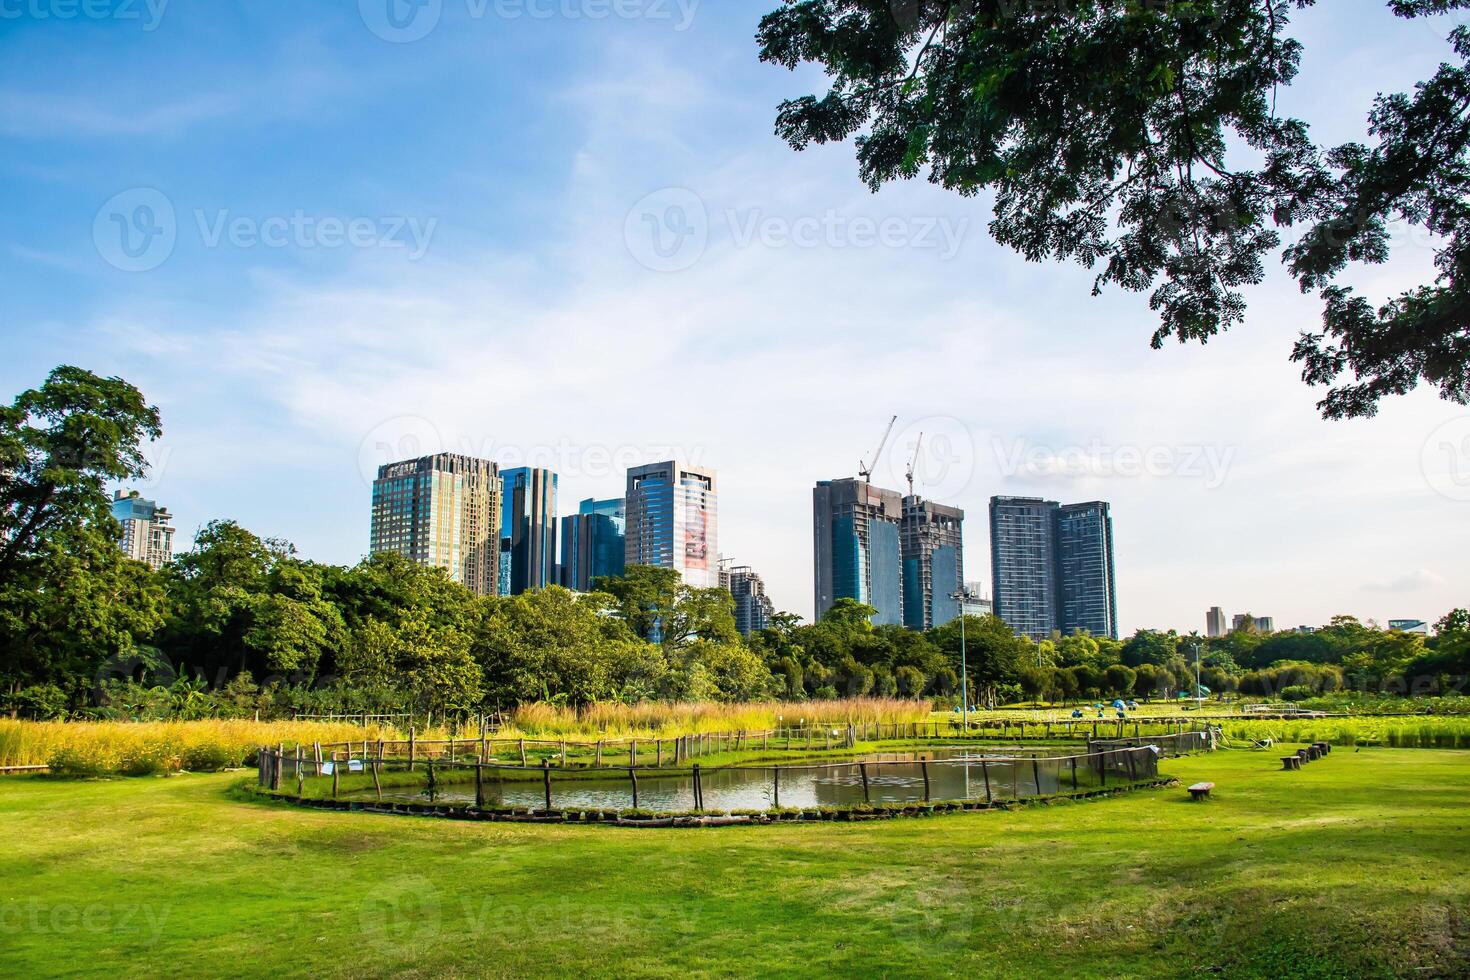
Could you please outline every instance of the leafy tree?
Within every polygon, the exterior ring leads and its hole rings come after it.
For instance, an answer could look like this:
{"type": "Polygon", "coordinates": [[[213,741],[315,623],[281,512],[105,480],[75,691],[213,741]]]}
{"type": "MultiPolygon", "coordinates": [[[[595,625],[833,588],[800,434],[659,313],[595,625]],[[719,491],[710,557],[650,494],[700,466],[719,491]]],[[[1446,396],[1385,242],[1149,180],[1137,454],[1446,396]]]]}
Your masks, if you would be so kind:
{"type": "MultiPolygon", "coordinates": [[[[870,188],[925,173],[931,182],[966,196],[989,190],[996,196],[990,233],[1034,262],[1049,257],[1101,268],[1093,286],[1153,291],[1149,303],[1162,319],[1151,343],[1203,341],[1245,318],[1243,288],[1263,280],[1265,257],[1280,252],[1303,291],[1319,291],[1325,301],[1322,329],[1302,334],[1293,354],[1309,384],[1330,386],[1318,409],[1329,419],[1373,415],[1382,397],[1411,391],[1422,379],[1454,403],[1470,402],[1470,58],[1470,29],[1459,27],[1450,35],[1455,62],[1443,64],[1411,94],[1379,95],[1368,117],[1369,145],[1315,146],[1304,121],[1278,115],[1276,94],[1296,77],[1303,45],[1290,35],[1290,13],[1313,0],[1214,0],[1210,3],[1139,4],[1133,0],[1091,0],[1075,4],[926,0],[790,0],[760,22],[760,58],[792,69],[813,61],[831,77],[828,92],[784,101],[775,128],[795,149],[855,137],[860,174],[870,188]],[[1383,263],[1388,257],[1388,225],[1399,219],[1437,235],[1436,281],[1407,291],[1378,307],[1335,281],[1350,263],[1383,263]],[[1303,227],[1298,243],[1283,249],[1280,228],[1303,227]]],[[[1388,0],[1393,14],[1411,19],[1470,7],[1470,0],[1388,0]]]]}
{"type": "Polygon", "coordinates": [[[622,577],[600,577],[594,583],[594,590],[613,596],[616,610],[638,635],[648,641],[659,635],[664,648],[679,646],[697,637],[716,642],[739,642],[739,636],[734,620],[734,599],[725,589],[694,589],[685,584],[677,570],[643,565],[628,566],[622,577]]]}
{"type": "MultiPolygon", "coordinates": [[[[1032,648],[1029,640],[1017,636],[1004,621],[993,615],[964,617],[964,642],[971,699],[991,697],[1000,685],[1017,683],[1019,668],[1035,661],[1030,655],[1032,648]]],[[[952,669],[959,670],[961,654],[961,620],[956,619],[927,631],[928,637],[944,656],[952,669]]]]}
{"type": "Polygon", "coordinates": [[[118,378],[102,378],[76,367],[54,369],[40,388],[24,391],[0,411],[0,650],[0,679],[13,693],[29,685],[52,685],[77,698],[105,663],[130,655],[138,638],[150,635],[162,621],[162,593],[148,568],[125,559],[116,543],[121,530],[111,515],[106,483],[145,476],[142,441],[160,436],[159,416],[137,389],[118,378]]]}
{"type": "Polygon", "coordinates": [[[1137,676],[1136,672],[1132,668],[1119,664],[1114,664],[1107,667],[1104,672],[1106,686],[1109,693],[1119,696],[1126,696],[1132,692],[1137,676]]]}

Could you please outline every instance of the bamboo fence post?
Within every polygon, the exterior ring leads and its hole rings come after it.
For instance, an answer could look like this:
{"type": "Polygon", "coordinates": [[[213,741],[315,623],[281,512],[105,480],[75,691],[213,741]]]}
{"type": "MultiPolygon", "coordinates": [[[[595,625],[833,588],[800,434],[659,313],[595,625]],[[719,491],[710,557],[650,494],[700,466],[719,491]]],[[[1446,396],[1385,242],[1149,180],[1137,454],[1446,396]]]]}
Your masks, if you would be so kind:
{"type": "Polygon", "coordinates": [[[280,790],[284,754],[283,745],[276,751],[272,768],[272,783],[271,788],[274,792],[280,790]]]}
{"type": "Polygon", "coordinates": [[[522,768],[527,765],[525,742],[524,736],[519,739],[519,747],[520,761],[522,768]]]}
{"type": "Polygon", "coordinates": [[[316,741],[313,746],[314,754],[314,762],[316,770],[316,774],[319,778],[323,773],[323,761],[322,746],[320,741],[316,741]]]}
{"type": "Polygon", "coordinates": [[[780,767],[773,767],[773,808],[780,809],[779,786],[779,781],[780,767]]]}
{"type": "Polygon", "coordinates": [[[987,804],[991,804],[993,801],[992,789],[988,771],[988,763],[982,759],[981,763],[982,773],[986,794],[987,804]]]}
{"type": "Polygon", "coordinates": [[[696,811],[703,811],[703,806],[701,776],[699,763],[694,763],[692,767],[695,802],[696,811]]]}
{"type": "Polygon", "coordinates": [[[297,797],[299,801],[304,795],[304,785],[305,775],[304,771],[298,768],[296,775],[297,787],[297,797]]]}
{"type": "Polygon", "coordinates": [[[303,760],[303,746],[298,742],[295,752],[294,767],[294,774],[299,781],[302,774],[303,760]]]}
{"type": "Polygon", "coordinates": [[[602,756],[603,750],[603,742],[600,738],[596,743],[595,762],[595,767],[601,767],[603,760],[602,756]]]}
{"type": "Polygon", "coordinates": [[[635,738],[630,741],[629,756],[629,763],[630,767],[636,766],[637,762],[637,739],[635,738]]]}
{"type": "Polygon", "coordinates": [[[409,771],[414,771],[416,762],[416,731],[415,727],[411,725],[409,730],[408,751],[408,767],[409,771]]]}
{"type": "Polygon", "coordinates": [[[663,746],[663,739],[659,737],[656,741],[656,768],[662,766],[663,746]]]}
{"type": "Polygon", "coordinates": [[[477,763],[475,767],[475,806],[477,810],[484,810],[483,776],[483,764],[477,763]]]}
{"type": "Polygon", "coordinates": [[[633,809],[638,809],[639,805],[639,791],[637,774],[635,766],[630,765],[628,770],[631,781],[633,809]]]}
{"type": "Polygon", "coordinates": [[[923,779],[924,789],[924,801],[929,803],[931,792],[930,779],[927,759],[921,759],[920,762],[923,779]]]}
{"type": "Polygon", "coordinates": [[[1033,768],[1033,778],[1037,796],[1042,795],[1042,790],[1040,782],[1039,766],[1039,762],[1036,756],[1032,756],[1033,768]]]}
{"type": "Polygon", "coordinates": [[[333,779],[332,786],[332,796],[334,800],[338,798],[339,784],[339,776],[340,768],[337,759],[337,752],[334,750],[332,754],[332,775],[333,779]]]}
{"type": "Polygon", "coordinates": [[[867,767],[867,763],[859,763],[860,774],[862,779],[864,802],[870,802],[870,788],[867,767]]]}
{"type": "Polygon", "coordinates": [[[379,763],[375,760],[370,762],[370,766],[371,770],[377,798],[380,802],[382,799],[382,788],[379,776],[379,763]]]}
{"type": "Polygon", "coordinates": [[[1072,786],[1075,793],[1078,789],[1077,766],[1077,760],[1075,755],[1070,758],[1070,763],[1072,786]]]}
{"type": "Polygon", "coordinates": [[[551,774],[549,759],[543,759],[543,777],[545,808],[548,813],[550,812],[552,803],[551,774]]]}

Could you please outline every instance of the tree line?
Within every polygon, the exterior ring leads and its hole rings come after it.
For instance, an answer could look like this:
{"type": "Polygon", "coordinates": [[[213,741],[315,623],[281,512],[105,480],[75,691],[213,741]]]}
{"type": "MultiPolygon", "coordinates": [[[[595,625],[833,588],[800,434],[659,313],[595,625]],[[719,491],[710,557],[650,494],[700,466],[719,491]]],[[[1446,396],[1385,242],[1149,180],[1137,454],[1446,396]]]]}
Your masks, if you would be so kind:
{"type": "Polygon", "coordinates": [[[632,565],[622,577],[599,579],[587,595],[555,587],[511,597],[479,597],[441,570],[382,553],[349,567],[307,561],[286,541],[262,537],[228,519],[207,523],[188,550],[157,571],[123,556],[107,488],[146,474],[142,443],[161,434],[158,412],[127,382],[64,366],[0,411],[0,706],[30,716],[195,717],[286,712],[476,711],[538,701],[579,705],[605,701],[807,699],[876,695],[957,702],[963,677],[973,703],[1174,696],[1199,681],[1212,692],[1291,696],[1354,687],[1441,694],[1470,672],[1470,615],[1459,609],[1443,618],[1435,638],[1388,631],[1341,616],[1314,633],[1263,633],[1247,628],[1216,639],[1143,629],[1121,642],[1082,633],[1032,643],[994,616],[974,617],[958,620],[921,632],[871,622],[873,608],[842,598],[815,624],[785,612],[748,639],[738,635],[727,590],[689,588],[673,570],[632,565]]]}

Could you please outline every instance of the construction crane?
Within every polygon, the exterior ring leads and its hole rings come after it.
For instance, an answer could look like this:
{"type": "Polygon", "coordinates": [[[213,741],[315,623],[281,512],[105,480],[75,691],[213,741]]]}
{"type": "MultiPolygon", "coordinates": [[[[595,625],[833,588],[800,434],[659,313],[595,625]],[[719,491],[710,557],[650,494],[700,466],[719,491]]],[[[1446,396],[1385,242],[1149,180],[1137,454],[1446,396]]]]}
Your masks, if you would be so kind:
{"type": "Polygon", "coordinates": [[[914,496],[915,473],[915,465],[921,449],[923,437],[922,430],[918,435],[913,452],[906,471],[906,477],[909,489],[909,497],[914,496]]]}
{"type": "Polygon", "coordinates": [[[898,415],[894,415],[890,420],[879,444],[873,455],[871,463],[863,463],[860,459],[859,474],[864,481],[870,479],[873,469],[876,465],[896,423],[898,415]]]}

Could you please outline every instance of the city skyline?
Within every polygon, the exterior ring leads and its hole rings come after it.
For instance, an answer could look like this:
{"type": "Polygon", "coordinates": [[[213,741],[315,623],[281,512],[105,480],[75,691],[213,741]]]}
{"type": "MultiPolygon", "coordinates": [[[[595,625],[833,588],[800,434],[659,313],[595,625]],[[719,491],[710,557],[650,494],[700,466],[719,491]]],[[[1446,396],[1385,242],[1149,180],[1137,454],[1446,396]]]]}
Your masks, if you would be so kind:
{"type": "MultiPolygon", "coordinates": [[[[1243,323],[1208,344],[1149,350],[1147,297],[1113,290],[1093,299],[1086,269],[1023,259],[986,238],[989,204],[914,182],[868,193],[845,146],[794,152],[770,132],[774,106],[806,88],[783,70],[754,62],[751,39],[760,11],[703,5],[688,29],[614,19],[548,32],[529,22],[468,22],[451,10],[430,38],[388,45],[365,29],[354,9],[304,8],[291,18],[232,12],[232,50],[199,60],[211,28],[183,7],[150,34],[59,23],[19,25],[3,39],[13,99],[0,106],[0,124],[17,147],[2,190],[13,229],[4,266],[7,335],[26,338],[0,368],[0,380],[22,391],[60,362],[130,379],[162,410],[165,438],[147,449],[155,471],[127,485],[169,505],[182,549],[207,520],[229,518],[319,560],[350,564],[366,554],[360,521],[377,464],[444,450],[556,470],[564,500],[621,496],[624,466],[679,455],[721,473],[721,534],[761,575],[777,607],[812,615],[810,487],[856,469],[891,415],[904,419],[873,479],[899,488],[919,431],[936,443],[918,491],[971,514],[964,546],[971,577],[990,563],[982,513],[993,494],[1111,502],[1127,567],[1119,593],[1118,627],[1199,628],[1202,609],[1268,607],[1278,624],[1321,623],[1341,612],[1384,621],[1457,606],[1470,530],[1463,521],[1466,411],[1423,391],[1384,404],[1378,418],[1324,423],[1287,356],[1298,333],[1319,326],[1321,305],[1270,264],[1243,323]],[[162,194],[175,216],[172,250],[155,268],[135,272],[111,263],[94,231],[113,198],[142,189],[162,194]],[[238,221],[255,228],[302,213],[315,230],[327,219],[400,223],[402,247],[254,242],[216,230],[238,221]],[[636,233],[676,205],[695,223],[692,251],[663,262],[636,233]],[[912,233],[892,246],[851,233],[893,219],[912,233]],[[102,92],[64,69],[78,58],[113,80],[102,92]],[[1204,547],[1179,549],[1179,527],[1204,547]],[[557,120],[528,128],[519,112],[557,120]]],[[[1363,109],[1377,91],[1404,91],[1446,56],[1442,35],[1363,4],[1294,11],[1294,31],[1307,45],[1298,81],[1280,93],[1283,112],[1310,105],[1314,134],[1327,144],[1361,138],[1363,109]]],[[[1394,261],[1344,278],[1376,302],[1422,280],[1431,250],[1393,229],[1394,261]]]]}

